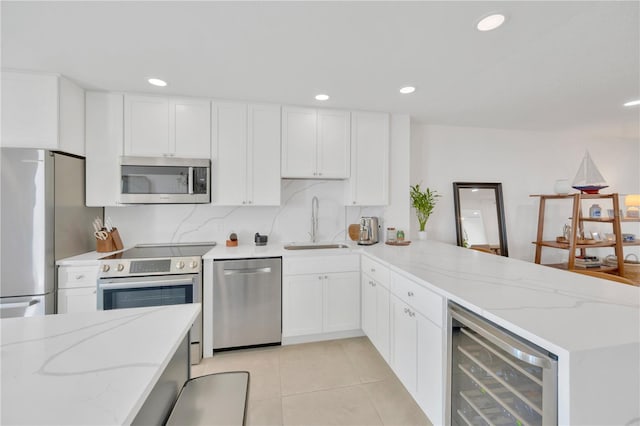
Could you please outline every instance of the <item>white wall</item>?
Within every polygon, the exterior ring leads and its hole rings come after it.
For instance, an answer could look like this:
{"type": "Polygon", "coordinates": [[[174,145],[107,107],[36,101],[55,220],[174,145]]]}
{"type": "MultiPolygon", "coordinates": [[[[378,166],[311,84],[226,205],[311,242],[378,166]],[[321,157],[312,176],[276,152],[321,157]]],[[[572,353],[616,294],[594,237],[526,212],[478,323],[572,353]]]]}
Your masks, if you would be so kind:
{"type": "Polygon", "coordinates": [[[119,207],[107,207],[104,212],[117,226],[126,246],[142,243],[153,243],[215,241],[219,244],[224,244],[230,232],[236,232],[241,243],[253,244],[255,232],[269,236],[269,241],[300,242],[310,241],[311,219],[311,200],[316,195],[319,200],[319,241],[343,241],[348,239],[347,228],[349,224],[358,223],[359,216],[377,216],[381,218],[381,224],[390,223],[402,229],[408,229],[410,216],[408,198],[409,167],[407,167],[410,143],[410,125],[408,116],[399,115],[391,117],[390,180],[390,205],[385,207],[357,207],[345,206],[345,197],[348,181],[336,180],[282,180],[282,198],[280,207],[216,207],[209,204],[185,205],[146,205],[119,207]]]}
{"type": "MultiPolygon", "coordinates": [[[[510,257],[533,261],[534,247],[531,243],[535,238],[538,212],[538,199],[529,197],[530,194],[552,194],[555,180],[563,178],[573,180],[587,148],[596,165],[610,186],[601,192],[640,193],[640,139],[617,139],[601,137],[591,137],[578,132],[564,133],[546,133],[493,129],[425,125],[413,123],[411,127],[411,184],[419,183],[437,190],[442,196],[427,224],[428,238],[456,244],[452,182],[458,181],[485,182],[502,182],[509,252],[510,257]]],[[[545,224],[545,238],[551,239],[561,234],[563,224],[568,222],[569,213],[565,213],[566,207],[559,204],[550,206],[545,224]]],[[[566,260],[566,252],[545,248],[543,263],[566,260]]],[[[623,224],[623,232],[632,232],[640,236],[638,224],[623,224]]],[[[417,229],[417,220],[412,210],[412,229],[417,229]]],[[[606,202],[600,202],[606,215],[606,202]]],[[[585,210],[590,206],[585,202],[585,210]]]]}

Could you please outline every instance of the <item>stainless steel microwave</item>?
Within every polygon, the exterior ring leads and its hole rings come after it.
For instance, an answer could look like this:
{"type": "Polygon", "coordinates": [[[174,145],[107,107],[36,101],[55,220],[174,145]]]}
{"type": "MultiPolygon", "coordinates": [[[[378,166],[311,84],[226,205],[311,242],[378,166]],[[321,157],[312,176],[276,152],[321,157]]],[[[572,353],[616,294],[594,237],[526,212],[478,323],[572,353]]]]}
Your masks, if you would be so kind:
{"type": "Polygon", "coordinates": [[[210,168],[211,163],[209,159],[199,159],[164,157],[140,157],[122,156],[121,161],[121,187],[120,202],[124,204],[168,204],[191,203],[210,203],[211,198],[210,189],[210,168]]]}

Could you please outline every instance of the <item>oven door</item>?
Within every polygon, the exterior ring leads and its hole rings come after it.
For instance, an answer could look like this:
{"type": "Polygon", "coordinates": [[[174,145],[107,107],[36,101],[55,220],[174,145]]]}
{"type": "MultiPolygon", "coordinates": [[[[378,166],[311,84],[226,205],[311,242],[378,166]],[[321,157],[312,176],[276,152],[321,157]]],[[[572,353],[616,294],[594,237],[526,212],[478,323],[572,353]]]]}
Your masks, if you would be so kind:
{"type": "MultiPolygon", "coordinates": [[[[116,278],[102,278],[98,280],[97,306],[99,310],[105,310],[129,308],[194,303],[201,303],[201,274],[184,274],[180,275],[151,276],[116,278]]],[[[202,341],[202,315],[200,312],[190,331],[191,353],[191,364],[198,364],[202,357],[201,345],[202,341]]]]}
{"type": "Polygon", "coordinates": [[[175,275],[167,277],[137,277],[100,279],[98,283],[98,309],[105,310],[140,307],[168,305],[192,303],[197,300],[197,274],[189,274],[187,275],[175,275]]]}

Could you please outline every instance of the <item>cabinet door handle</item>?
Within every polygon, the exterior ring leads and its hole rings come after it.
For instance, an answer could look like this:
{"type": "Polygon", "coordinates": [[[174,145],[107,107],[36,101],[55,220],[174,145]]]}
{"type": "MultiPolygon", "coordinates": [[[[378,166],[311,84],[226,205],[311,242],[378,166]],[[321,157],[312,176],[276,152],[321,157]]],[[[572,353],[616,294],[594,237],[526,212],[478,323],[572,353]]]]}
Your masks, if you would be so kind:
{"type": "Polygon", "coordinates": [[[404,308],[404,312],[407,313],[409,312],[409,309],[408,308],[404,308]]]}
{"type": "Polygon", "coordinates": [[[321,280],[322,280],[322,276],[318,276],[318,279],[321,280]]]}
{"type": "Polygon", "coordinates": [[[353,203],[355,206],[356,202],[357,201],[352,201],[352,205],[353,203]]]}
{"type": "Polygon", "coordinates": [[[328,276],[326,275],[325,274],[324,279],[328,279],[328,276]]]}
{"type": "Polygon", "coordinates": [[[250,200],[246,202],[249,204],[252,204],[252,201],[250,200]]]}
{"type": "Polygon", "coordinates": [[[410,291],[407,293],[409,297],[415,296],[414,295],[414,293],[410,291]]]}
{"type": "Polygon", "coordinates": [[[371,272],[374,273],[375,273],[375,268],[371,268],[371,272]]]}
{"type": "Polygon", "coordinates": [[[410,317],[414,317],[415,316],[415,312],[409,311],[409,313],[410,317]]]}

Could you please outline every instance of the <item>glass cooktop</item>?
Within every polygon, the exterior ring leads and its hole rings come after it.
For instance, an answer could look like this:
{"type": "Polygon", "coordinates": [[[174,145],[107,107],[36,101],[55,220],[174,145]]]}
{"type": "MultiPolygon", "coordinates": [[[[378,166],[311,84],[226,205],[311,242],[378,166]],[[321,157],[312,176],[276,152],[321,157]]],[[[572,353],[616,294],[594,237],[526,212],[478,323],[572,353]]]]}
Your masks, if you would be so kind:
{"type": "Polygon", "coordinates": [[[163,245],[140,245],[106,257],[101,258],[101,260],[112,259],[135,259],[158,258],[184,257],[201,256],[205,254],[216,245],[215,241],[201,244],[185,244],[173,245],[169,244],[163,245]]]}

